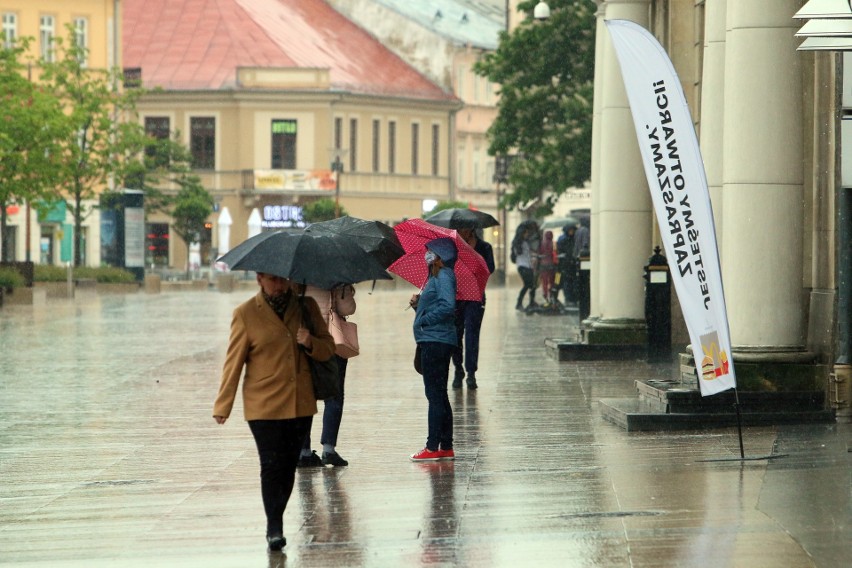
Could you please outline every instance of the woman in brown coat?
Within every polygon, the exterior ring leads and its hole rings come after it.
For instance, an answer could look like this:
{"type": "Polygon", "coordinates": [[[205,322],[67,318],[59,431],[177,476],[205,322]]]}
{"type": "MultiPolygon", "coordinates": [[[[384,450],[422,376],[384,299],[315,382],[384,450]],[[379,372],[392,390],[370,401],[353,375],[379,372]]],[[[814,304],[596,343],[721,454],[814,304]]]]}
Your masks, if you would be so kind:
{"type": "Polygon", "coordinates": [[[334,343],[315,301],[309,298],[300,298],[299,286],[286,279],[269,274],[257,273],[257,281],[261,288],[257,295],[234,310],[228,347],[219,392],[214,405],[213,417],[218,424],[224,424],[231,412],[241,376],[245,367],[242,391],[244,414],[257,445],[261,470],[261,490],[267,521],[267,541],[270,550],[279,550],[287,544],[283,534],[283,515],[294,485],[295,471],[302,443],[310,427],[312,415],[317,412],[308,357],[324,362],[334,355],[334,343]],[[302,320],[301,301],[307,305],[315,335],[311,335],[302,320]]]}

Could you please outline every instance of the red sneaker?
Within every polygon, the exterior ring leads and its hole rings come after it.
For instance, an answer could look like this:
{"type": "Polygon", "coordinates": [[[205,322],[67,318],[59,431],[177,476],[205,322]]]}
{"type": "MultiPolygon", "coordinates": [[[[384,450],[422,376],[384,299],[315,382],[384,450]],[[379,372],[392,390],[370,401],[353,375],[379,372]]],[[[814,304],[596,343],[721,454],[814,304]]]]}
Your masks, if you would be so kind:
{"type": "Polygon", "coordinates": [[[454,460],[455,454],[454,456],[454,451],[453,449],[449,449],[447,450],[438,450],[438,452],[437,452],[440,456],[439,460],[454,460]]]}
{"type": "Polygon", "coordinates": [[[427,449],[429,448],[425,448],[410,456],[411,461],[419,462],[426,461],[437,461],[443,458],[440,450],[436,451],[431,451],[427,449]]]}

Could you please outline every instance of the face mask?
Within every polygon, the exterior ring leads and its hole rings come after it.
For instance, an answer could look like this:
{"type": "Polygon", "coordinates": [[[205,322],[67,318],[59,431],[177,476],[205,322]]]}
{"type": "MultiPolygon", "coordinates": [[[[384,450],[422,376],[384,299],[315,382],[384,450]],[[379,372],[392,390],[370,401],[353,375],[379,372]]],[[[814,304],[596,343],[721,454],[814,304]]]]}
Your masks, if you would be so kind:
{"type": "Polygon", "coordinates": [[[432,265],[438,258],[438,257],[433,251],[429,250],[427,250],[424,256],[425,261],[428,265],[432,265]]]}

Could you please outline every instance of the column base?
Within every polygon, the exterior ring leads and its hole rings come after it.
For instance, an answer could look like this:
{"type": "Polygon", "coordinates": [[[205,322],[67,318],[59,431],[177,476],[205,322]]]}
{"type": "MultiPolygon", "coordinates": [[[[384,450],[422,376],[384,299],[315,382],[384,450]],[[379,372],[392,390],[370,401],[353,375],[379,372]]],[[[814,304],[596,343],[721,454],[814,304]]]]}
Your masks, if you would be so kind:
{"type": "Polygon", "coordinates": [[[597,360],[625,360],[646,359],[648,354],[646,326],[644,321],[623,319],[619,320],[603,320],[595,318],[588,318],[581,323],[581,334],[579,338],[569,339],[547,338],[545,342],[545,349],[548,356],[558,361],[597,360]]]}
{"type": "MultiPolygon", "coordinates": [[[[831,365],[820,362],[816,353],[802,349],[782,347],[732,347],[732,355],[736,376],[738,390],[753,392],[789,392],[826,391],[831,365]]],[[[687,388],[698,388],[694,361],[691,351],[679,355],[682,381],[687,388]]]]}

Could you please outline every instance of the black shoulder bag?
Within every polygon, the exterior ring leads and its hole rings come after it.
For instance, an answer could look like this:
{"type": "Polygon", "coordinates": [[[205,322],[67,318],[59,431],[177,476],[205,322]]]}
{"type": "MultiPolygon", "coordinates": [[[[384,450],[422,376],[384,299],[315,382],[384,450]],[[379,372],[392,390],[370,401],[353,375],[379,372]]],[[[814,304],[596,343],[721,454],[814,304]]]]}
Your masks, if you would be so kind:
{"type": "MultiPolygon", "coordinates": [[[[327,361],[318,361],[306,354],[311,371],[314,394],[317,400],[324,400],[340,396],[340,385],[338,369],[336,358],[333,354],[327,361]]],[[[313,336],[316,336],[309,309],[304,300],[300,298],[300,306],[302,313],[302,318],[305,326],[313,336]]]]}

